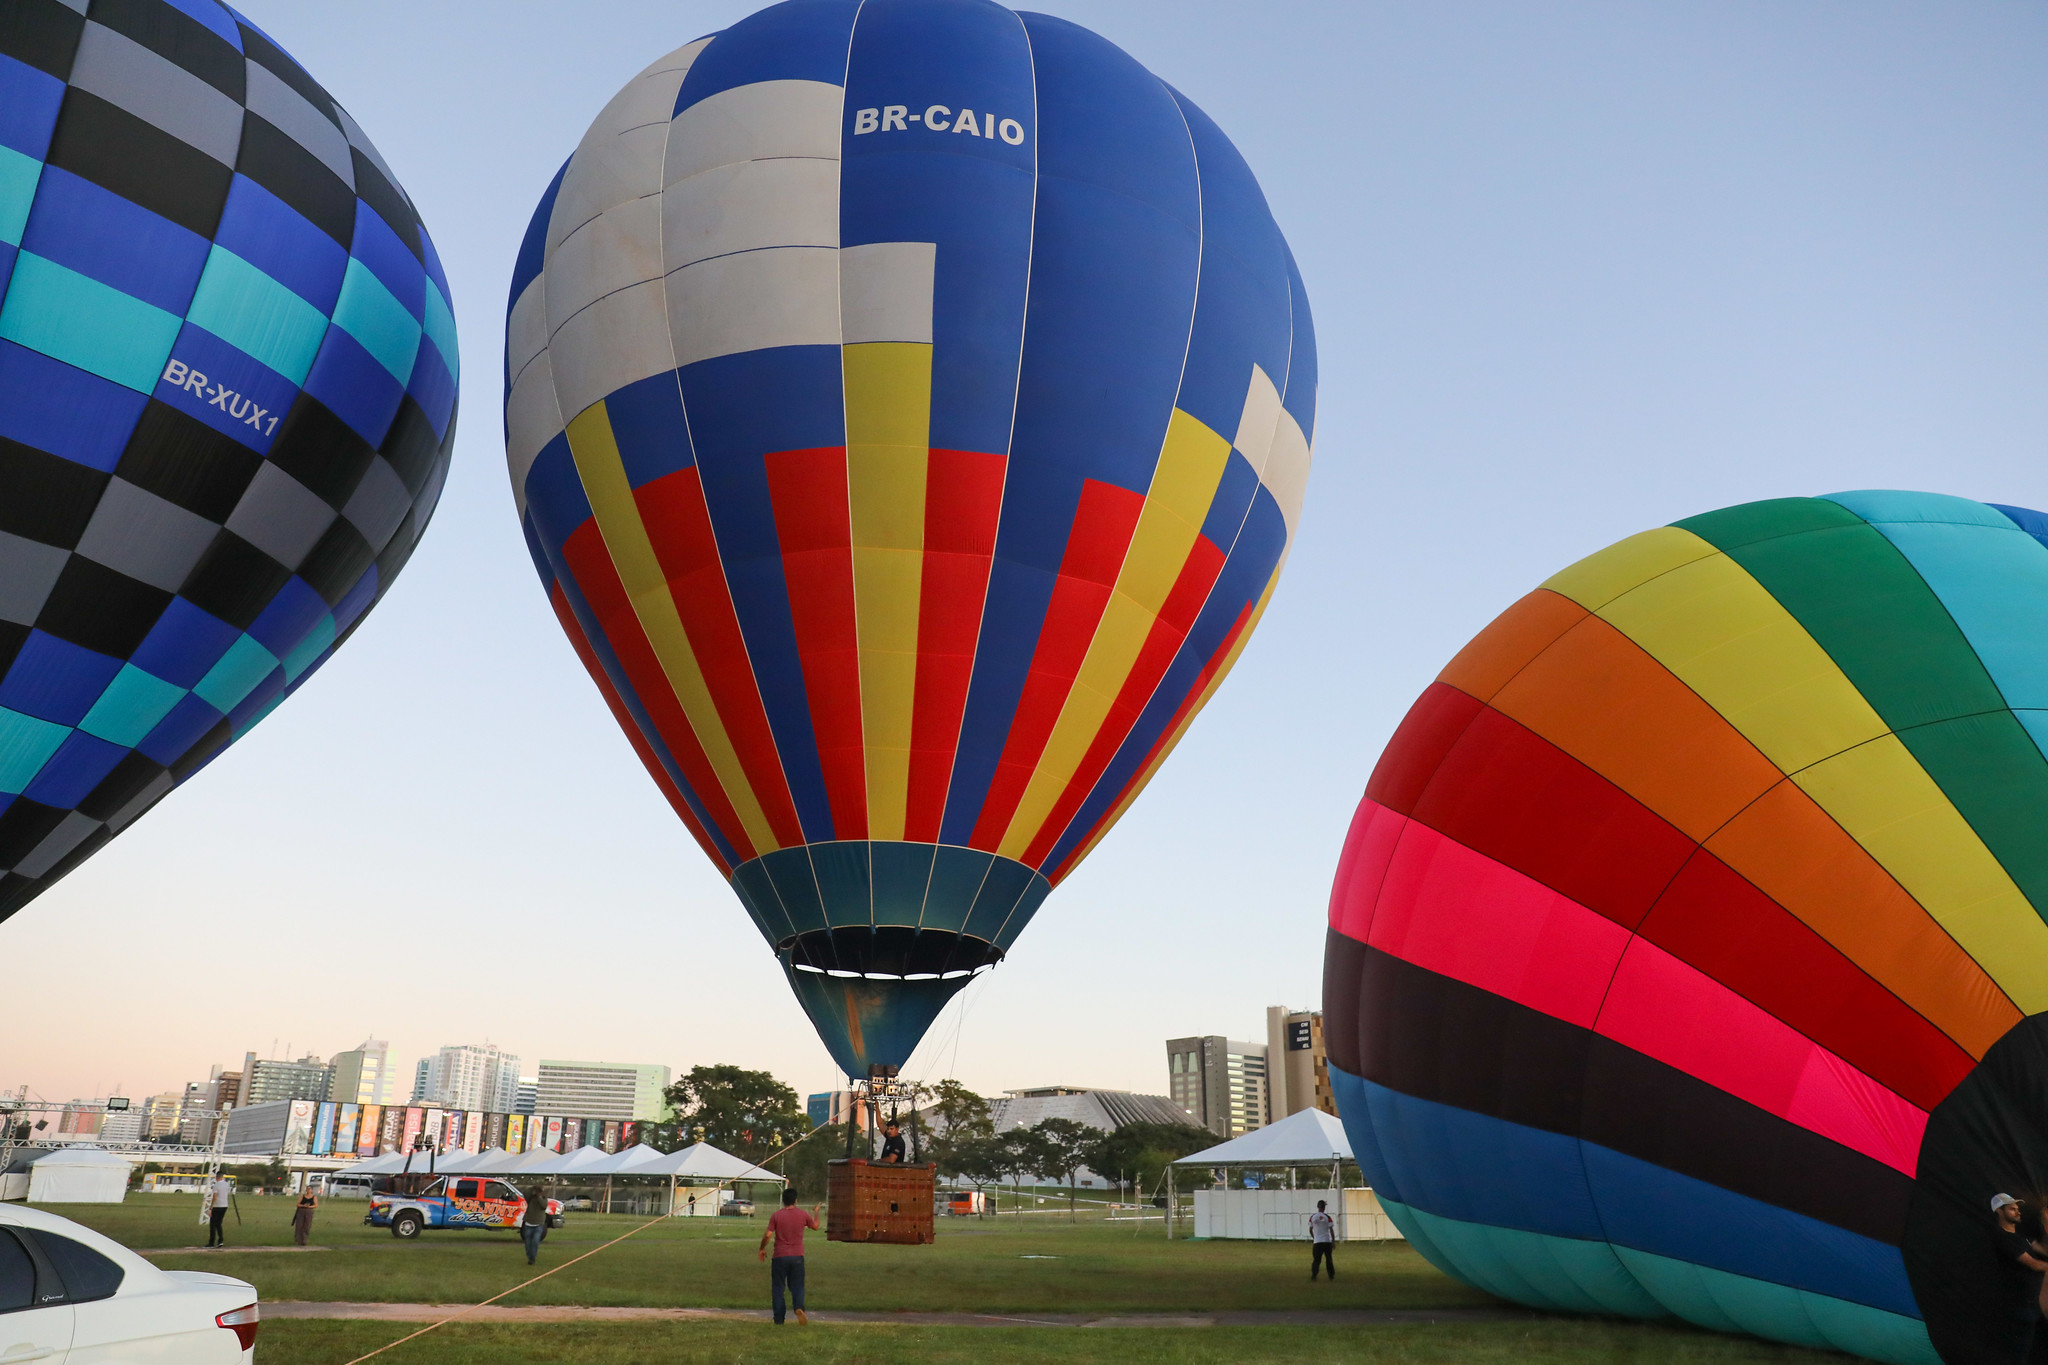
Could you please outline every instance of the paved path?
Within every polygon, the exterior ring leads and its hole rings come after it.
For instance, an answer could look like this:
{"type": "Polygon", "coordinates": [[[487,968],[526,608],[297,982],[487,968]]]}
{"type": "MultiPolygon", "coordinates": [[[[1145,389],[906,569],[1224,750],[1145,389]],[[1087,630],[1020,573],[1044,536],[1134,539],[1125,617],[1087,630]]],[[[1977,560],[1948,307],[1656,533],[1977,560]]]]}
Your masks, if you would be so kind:
{"type": "Polygon", "coordinates": [[[216,1248],[197,1246],[154,1248],[133,1248],[137,1253],[146,1256],[199,1254],[204,1255],[217,1251],[241,1254],[264,1253],[280,1253],[297,1254],[333,1251],[333,1246],[310,1245],[302,1247],[296,1246],[257,1245],[253,1246],[224,1246],[216,1248]]]}
{"type": "MultiPolygon", "coordinates": [[[[1072,1314],[1052,1313],[1008,1315],[931,1312],[870,1313],[821,1310],[811,1312],[812,1321],[823,1324],[889,1324],[902,1326],[1203,1328],[1219,1326],[1353,1326],[1416,1323],[1486,1322],[1524,1319],[1535,1315],[1510,1308],[1447,1308],[1443,1309],[1252,1311],[1176,1314],[1072,1314]]],[[[495,1305],[467,1313],[463,1322],[502,1323],[597,1323],[639,1321],[768,1320],[772,1315],[765,1309],[537,1306],[530,1307],[495,1305]]],[[[262,1303],[265,1319],[355,1319],[402,1323],[431,1323],[461,1311],[462,1305],[287,1301],[262,1303]]]]}

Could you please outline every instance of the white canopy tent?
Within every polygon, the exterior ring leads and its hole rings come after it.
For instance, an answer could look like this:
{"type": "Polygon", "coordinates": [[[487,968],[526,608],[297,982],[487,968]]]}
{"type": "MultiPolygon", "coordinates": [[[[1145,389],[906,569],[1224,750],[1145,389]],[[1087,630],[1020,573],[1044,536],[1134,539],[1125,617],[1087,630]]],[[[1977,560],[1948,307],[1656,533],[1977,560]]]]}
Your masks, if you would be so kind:
{"type": "Polygon", "coordinates": [[[1338,1117],[1309,1108],[1262,1128],[1176,1160],[1169,1169],[1167,1236],[1173,1236],[1177,1199],[1173,1178],[1174,1169],[1283,1168],[1289,1173],[1287,1188],[1217,1189],[1194,1191],[1194,1237],[1303,1240],[1318,1199],[1331,1205],[1339,1240],[1387,1240],[1400,1238],[1369,1187],[1343,1188],[1342,1164],[1354,1160],[1352,1145],[1338,1117]],[[1327,1185],[1320,1188],[1295,1188],[1295,1171],[1305,1168],[1327,1173],[1327,1185]]]}
{"type": "Polygon", "coordinates": [[[30,1166],[26,1197],[28,1203],[122,1203],[133,1167],[126,1158],[93,1144],[77,1144],[53,1150],[35,1159],[30,1166]]]}

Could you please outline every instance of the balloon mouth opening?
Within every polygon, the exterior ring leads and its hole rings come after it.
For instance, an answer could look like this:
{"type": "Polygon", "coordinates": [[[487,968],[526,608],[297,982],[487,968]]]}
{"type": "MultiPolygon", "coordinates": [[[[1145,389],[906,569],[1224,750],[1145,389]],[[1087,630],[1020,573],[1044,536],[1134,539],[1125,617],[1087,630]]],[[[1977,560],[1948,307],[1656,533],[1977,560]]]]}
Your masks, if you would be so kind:
{"type": "Polygon", "coordinates": [[[866,925],[810,931],[781,941],[775,950],[791,970],[838,978],[889,981],[960,980],[991,968],[1005,956],[1002,948],[986,940],[945,930],[866,925]]]}

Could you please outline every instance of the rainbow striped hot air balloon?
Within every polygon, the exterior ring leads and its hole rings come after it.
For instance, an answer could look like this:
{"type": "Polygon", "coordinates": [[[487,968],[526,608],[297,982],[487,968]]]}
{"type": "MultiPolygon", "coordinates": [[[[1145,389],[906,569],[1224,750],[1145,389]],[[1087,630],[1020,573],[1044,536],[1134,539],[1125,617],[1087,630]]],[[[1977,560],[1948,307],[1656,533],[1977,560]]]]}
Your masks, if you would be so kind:
{"type": "Polygon", "coordinates": [[[1632,537],[1565,570],[1510,608],[1459,654],[1412,708],[1377,766],[1350,831],[1332,895],[1326,971],[1327,1034],[1340,1108],[1365,1170],[1399,1227],[1436,1265],[1496,1294],[1549,1309],[1659,1316],[1895,1361],[2017,1360],[2027,1327],[1992,1238],[1991,1196],[2048,1193],[2048,759],[2048,516],[1926,493],[1860,492],[1739,505],[1632,537]]]}
{"type": "Polygon", "coordinates": [[[654,779],[754,918],[835,1057],[851,1075],[901,1062],[963,979],[1002,957],[1043,900],[1133,799],[1236,658],[1279,574],[1307,478],[1316,375],[1309,311],[1290,255],[1248,167],[1207,116],[1112,45],[1073,24],[979,0],[788,0],[652,63],[602,111],[537,208],[516,268],[507,328],[507,436],[511,477],[535,565],[565,629],[654,779]]]}

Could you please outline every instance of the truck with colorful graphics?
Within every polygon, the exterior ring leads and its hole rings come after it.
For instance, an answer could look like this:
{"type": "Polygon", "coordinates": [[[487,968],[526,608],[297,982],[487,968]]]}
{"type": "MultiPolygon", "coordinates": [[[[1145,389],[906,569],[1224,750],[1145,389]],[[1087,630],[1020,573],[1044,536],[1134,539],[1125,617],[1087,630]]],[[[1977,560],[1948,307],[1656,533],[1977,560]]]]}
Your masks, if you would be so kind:
{"type": "MultiPolygon", "coordinates": [[[[518,1229],[528,1206],[525,1196],[508,1181],[496,1178],[455,1175],[394,1177],[390,1188],[372,1194],[365,1224],[390,1228],[395,1238],[410,1239],[429,1229],[518,1229]]],[[[547,1200],[547,1227],[556,1228],[563,1226],[561,1201],[547,1200]]]]}

